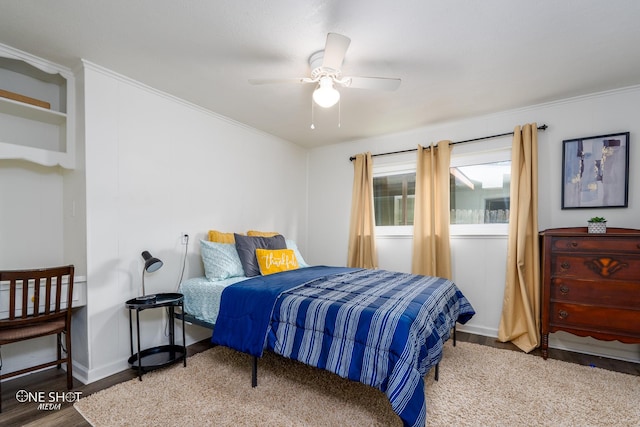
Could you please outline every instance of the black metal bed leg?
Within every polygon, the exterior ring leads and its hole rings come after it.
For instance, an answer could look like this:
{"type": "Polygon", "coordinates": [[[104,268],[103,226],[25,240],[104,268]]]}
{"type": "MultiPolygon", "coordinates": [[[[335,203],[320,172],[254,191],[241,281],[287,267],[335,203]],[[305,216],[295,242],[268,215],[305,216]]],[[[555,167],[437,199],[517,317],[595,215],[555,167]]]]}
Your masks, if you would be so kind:
{"type": "Polygon", "coordinates": [[[453,329],[453,345],[455,348],[456,344],[456,324],[454,324],[453,329]]]}
{"type": "Polygon", "coordinates": [[[252,369],[252,378],[251,383],[252,387],[256,387],[257,385],[257,369],[258,359],[255,355],[253,358],[252,369]]]}
{"type": "MultiPolygon", "coordinates": [[[[435,381],[438,381],[439,379],[439,364],[438,362],[435,366],[434,377],[435,381]]],[[[455,347],[457,342],[456,331],[456,325],[454,322],[453,329],[453,346],[455,347]]]]}

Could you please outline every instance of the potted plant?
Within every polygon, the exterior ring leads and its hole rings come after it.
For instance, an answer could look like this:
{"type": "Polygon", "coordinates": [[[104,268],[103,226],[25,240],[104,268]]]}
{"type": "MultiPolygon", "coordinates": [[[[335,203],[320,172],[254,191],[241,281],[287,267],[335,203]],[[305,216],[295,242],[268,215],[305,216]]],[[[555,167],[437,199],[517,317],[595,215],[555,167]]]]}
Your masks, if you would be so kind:
{"type": "Polygon", "coordinates": [[[593,217],[588,220],[588,233],[606,233],[606,222],[607,222],[606,218],[602,217],[593,217]]]}

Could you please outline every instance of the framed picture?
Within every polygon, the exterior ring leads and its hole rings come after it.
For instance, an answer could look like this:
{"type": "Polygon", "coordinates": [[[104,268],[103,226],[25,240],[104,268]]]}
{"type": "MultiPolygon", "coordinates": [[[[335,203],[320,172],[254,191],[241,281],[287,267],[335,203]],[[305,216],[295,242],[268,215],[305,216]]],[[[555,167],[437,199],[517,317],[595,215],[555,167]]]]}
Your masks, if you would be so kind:
{"type": "Polygon", "coordinates": [[[566,140],[563,141],[562,199],[562,209],[589,208],[628,207],[629,147],[629,132],[566,140]]]}

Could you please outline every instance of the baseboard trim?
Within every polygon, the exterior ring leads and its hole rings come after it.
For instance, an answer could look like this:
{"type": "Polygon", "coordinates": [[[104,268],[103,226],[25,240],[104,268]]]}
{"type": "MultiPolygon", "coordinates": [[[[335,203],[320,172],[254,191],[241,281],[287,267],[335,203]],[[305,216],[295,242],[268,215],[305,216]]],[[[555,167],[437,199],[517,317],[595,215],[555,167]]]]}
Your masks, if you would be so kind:
{"type": "MultiPolygon", "coordinates": [[[[549,348],[586,354],[629,362],[640,363],[640,344],[624,344],[617,341],[610,342],[598,340],[588,337],[579,337],[563,332],[559,332],[549,335],[549,348]]],[[[494,338],[498,338],[498,330],[494,328],[488,328],[479,326],[467,325],[458,325],[457,330],[463,332],[494,338]]]]}

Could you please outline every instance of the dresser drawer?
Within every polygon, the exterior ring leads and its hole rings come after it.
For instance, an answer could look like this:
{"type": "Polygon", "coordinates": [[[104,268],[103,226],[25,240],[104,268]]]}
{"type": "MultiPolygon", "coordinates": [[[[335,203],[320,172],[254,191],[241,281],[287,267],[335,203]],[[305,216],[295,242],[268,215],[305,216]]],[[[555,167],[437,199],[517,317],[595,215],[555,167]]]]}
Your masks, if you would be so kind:
{"type": "Polygon", "coordinates": [[[602,236],[582,237],[554,237],[551,243],[553,252],[589,252],[591,251],[600,253],[607,252],[627,252],[640,254],[640,238],[628,238],[610,237],[602,236]]]}
{"type": "Polygon", "coordinates": [[[588,304],[601,306],[635,308],[640,309],[640,284],[631,282],[615,281],[590,281],[568,278],[555,278],[551,280],[550,297],[552,301],[560,302],[588,304]]]}
{"type": "Polygon", "coordinates": [[[550,304],[549,321],[551,327],[568,328],[572,328],[586,330],[591,330],[602,333],[617,333],[640,338],[640,310],[597,307],[588,305],[561,303],[556,302],[550,304]]]}
{"type": "Polygon", "coordinates": [[[630,280],[637,281],[640,268],[640,256],[619,256],[615,254],[569,254],[561,253],[552,258],[551,263],[551,277],[570,277],[583,278],[587,280],[630,280]]]}

